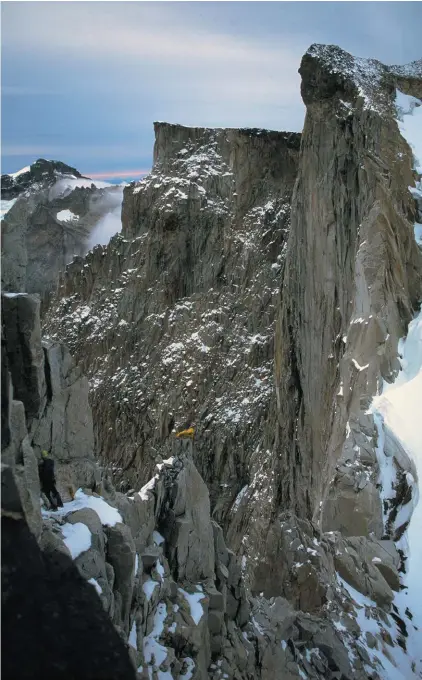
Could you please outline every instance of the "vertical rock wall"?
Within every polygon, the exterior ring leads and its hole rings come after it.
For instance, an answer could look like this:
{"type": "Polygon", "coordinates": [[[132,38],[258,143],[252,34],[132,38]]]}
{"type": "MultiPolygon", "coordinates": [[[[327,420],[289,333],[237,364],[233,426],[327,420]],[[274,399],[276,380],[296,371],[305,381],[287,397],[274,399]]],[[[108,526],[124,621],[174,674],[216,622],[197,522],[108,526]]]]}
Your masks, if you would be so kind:
{"type": "MultiPolygon", "coordinates": [[[[292,202],[292,220],[276,335],[276,381],[282,474],[281,498],[301,516],[318,517],[348,432],[352,429],[363,454],[354,455],[361,472],[366,467],[371,496],[376,494],[370,468],[376,466],[374,425],[366,413],[381,377],[388,381],[398,366],[396,355],[398,340],[404,335],[421,296],[421,257],[413,236],[415,205],[408,188],[413,182],[411,150],[400,134],[393,109],[394,83],[381,64],[356,60],[340,50],[315,46],[304,57],[301,65],[302,93],[307,108],[298,177],[292,202]],[[372,438],[372,449],[365,460],[361,432],[372,438]]],[[[336,509],[330,500],[327,507],[326,524],[345,531],[382,534],[381,511],[374,500],[368,507],[364,489],[355,504],[345,502],[343,516],[335,518],[336,509]],[[368,516],[359,518],[358,506],[362,503],[368,516]],[[354,526],[348,525],[346,515],[351,516],[354,526]]],[[[336,492],[341,496],[341,480],[335,479],[336,492]]]]}

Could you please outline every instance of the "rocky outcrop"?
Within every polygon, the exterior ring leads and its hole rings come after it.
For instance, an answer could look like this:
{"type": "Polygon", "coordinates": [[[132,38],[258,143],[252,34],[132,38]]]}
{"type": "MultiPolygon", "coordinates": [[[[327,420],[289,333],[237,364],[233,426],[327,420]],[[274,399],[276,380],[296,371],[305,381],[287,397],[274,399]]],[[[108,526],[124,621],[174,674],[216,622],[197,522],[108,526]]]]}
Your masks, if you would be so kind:
{"type": "Polygon", "coordinates": [[[22,294],[2,295],[2,326],[4,330],[5,350],[7,357],[7,367],[11,374],[12,382],[14,386],[14,397],[24,405],[26,419],[29,424],[42,409],[47,396],[47,386],[44,369],[44,355],[41,343],[40,313],[40,302],[38,297],[22,294]]]}
{"type": "Polygon", "coordinates": [[[88,402],[88,382],[73,362],[67,349],[62,345],[41,341],[40,324],[40,300],[38,296],[23,294],[4,294],[2,298],[2,325],[5,342],[3,371],[11,376],[10,385],[6,387],[7,401],[4,408],[6,428],[12,433],[8,445],[4,447],[2,457],[8,461],[20,462],[26,451],[29,457],[39,457],[43,449],[54,452],[56,463],[56,475],[63,489],[64,497],[68,498],[73,486],[95,487],[98,475],[94,457],[94,443],[91,412],[88,402]]]}
{"type": "Polygon", "coordinates": [[[122,187],[99,188],[88,178],[83,177],[78,171],[58,161],[48,161],[41,159],[30,166],[27,171],[9,175],[1,175],[1,195],[8,203],[9,208],[2,220],[2,288],[7,291],[37,293],[44,297],[53,291],[58,280],[59,274],[75,257],[84,255],[92,245],[91,236],[102,219],[111,212],[119,211],[122,198],[122,187]]]}

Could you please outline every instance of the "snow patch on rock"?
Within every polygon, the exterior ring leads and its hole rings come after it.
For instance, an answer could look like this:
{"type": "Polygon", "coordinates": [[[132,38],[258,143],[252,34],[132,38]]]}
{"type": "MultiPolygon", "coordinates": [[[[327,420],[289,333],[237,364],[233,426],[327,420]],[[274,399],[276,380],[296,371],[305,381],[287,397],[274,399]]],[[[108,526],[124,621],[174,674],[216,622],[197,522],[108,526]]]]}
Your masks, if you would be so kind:
{"type": "Polygon", "coordinates": [[[80,522],[73,524],[67,523],[61,526],[60,528],[64,538],[64,542],[70,552],[72,559],[76,559],[82,553],[90,549],[91,545],[91,532],[85,524],[80,522]]]}
{"type": "Polygon", "coordinates": [[[118,523],[122,523],[122,518],[118,510],[109,505],[104,499],[98,496],[93,496],[85,494],[81,489],[78,489],[73,500],[69,502],[64,503],[63,507],[54,512],[43,510],[42,513],[44,517],[64,517],[70,513],[85,508],[91,508],[96,512],[101,522],[105,526],[113,526],[118,523]]]}
{"type": "Polygon", "coordinates": [[[64,209],[66,210],[59,211],[57,214],[57,218],[58,220],[66,222],[76,220],[78,219],[78,216],[72,212],[68,209],[64,209]]]}

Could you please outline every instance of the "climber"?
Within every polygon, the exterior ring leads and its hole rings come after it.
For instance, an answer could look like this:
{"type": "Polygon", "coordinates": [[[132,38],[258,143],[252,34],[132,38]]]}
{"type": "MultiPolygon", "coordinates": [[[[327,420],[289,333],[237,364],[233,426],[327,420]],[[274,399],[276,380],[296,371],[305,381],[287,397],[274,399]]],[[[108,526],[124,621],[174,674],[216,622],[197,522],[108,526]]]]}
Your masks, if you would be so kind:
{"type": "Polygon", "coordinates": [[[188,427],[190,428],[180,431],[182,432],[176,433],[176,436],[177,438],[186,437],[194,439],[194,434],[195,432],[193,427],[188,427]]]}
{"type": "Polygon", "coordinates": [[[59,493],[56,487],[56,483],[54,471],[54,460],[49,455],[47,451],[43,450],[42,453],[42,459],[39,465],[39,475],[42,493],[46,496],[53,510],[57,510],[58,507],[63,507],[63,503],[59,493]]]}

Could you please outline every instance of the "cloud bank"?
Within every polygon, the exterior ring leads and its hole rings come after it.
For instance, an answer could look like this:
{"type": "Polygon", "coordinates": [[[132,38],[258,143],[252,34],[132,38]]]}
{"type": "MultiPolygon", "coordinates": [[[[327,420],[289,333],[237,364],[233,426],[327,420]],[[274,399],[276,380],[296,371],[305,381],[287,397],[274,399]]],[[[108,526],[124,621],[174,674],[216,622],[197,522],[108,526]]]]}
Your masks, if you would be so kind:
{"type": "Polygon", "coordinates": [[[106,193],[100,201],[96,201],[95,210],[107,210],[106,214],[99,220],[91,232],[87,245],[87,251],[92,249],[95,245],[107,245],[112,237],[122,229],[121,214],[123,195],[123,187],[119,188],[111,192],[106,193]]]}

